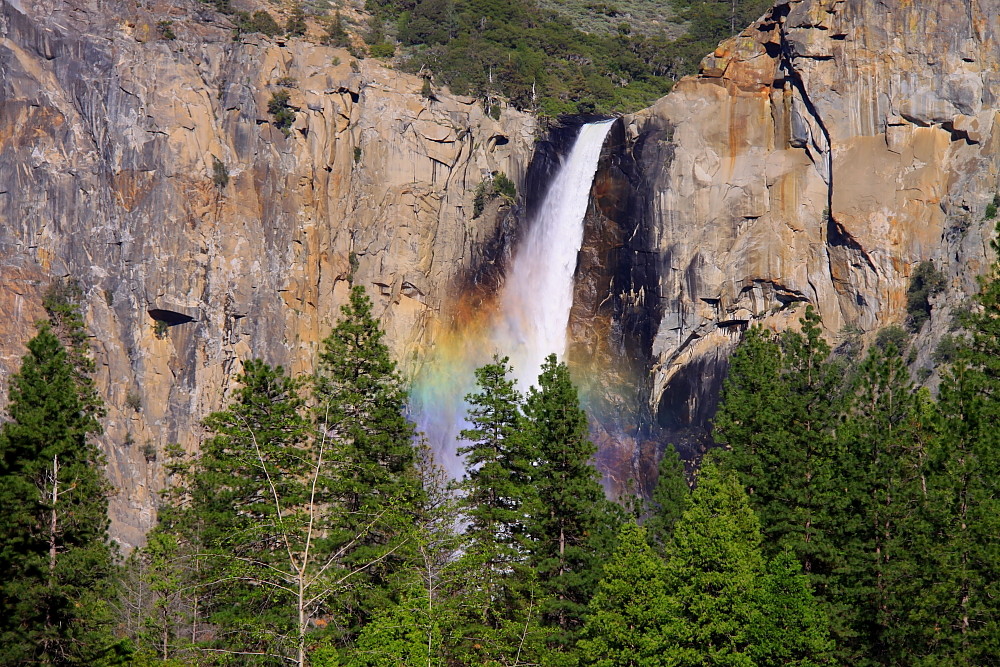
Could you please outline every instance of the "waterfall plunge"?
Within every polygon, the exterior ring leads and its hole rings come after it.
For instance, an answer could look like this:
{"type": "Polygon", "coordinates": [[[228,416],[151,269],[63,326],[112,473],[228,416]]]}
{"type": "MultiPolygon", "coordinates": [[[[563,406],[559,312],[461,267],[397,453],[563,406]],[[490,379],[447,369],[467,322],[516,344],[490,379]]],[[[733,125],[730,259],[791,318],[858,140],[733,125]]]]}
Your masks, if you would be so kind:
{"type": "Polygon", "coordinates": [[[573,301],[574,277],[584,229],[583,220],[587,210],[590,192],[604,140],[613,120],[582,126],[571,151],[550,186],[527,236],[522,242],[508,272],[500,301],[500,313],[491,337],[499,354],[510,356],[515,376],[522,391],[535,384],[541,366],[547,356],[554,353],[562,360],[566,347],[566,332],[573,301]]]}
{"type": "Polygon", "coordinates": [[[455,333],[454,343],[442,345],[423,373],[416,379],[411,396],[413,416],[437,458],[453,478],[461,478],[465,468],[456,453],[458,432],[467,426],[465,396],[475,389],[473,369],[489,362],[493,353],[510,357],[519,390],[524,391],[535,384],[544,358],[553,353],[562,359],[566,349],[566,333],[572,306],[576,264],[583,237],[583,221],[589,202],[589,195],[603,144],[613,120],[582,126],[571,150],[558,170],[508,269],[498,302],[498,310],[487,320],[485,333],[478,325],[455,333]]]}

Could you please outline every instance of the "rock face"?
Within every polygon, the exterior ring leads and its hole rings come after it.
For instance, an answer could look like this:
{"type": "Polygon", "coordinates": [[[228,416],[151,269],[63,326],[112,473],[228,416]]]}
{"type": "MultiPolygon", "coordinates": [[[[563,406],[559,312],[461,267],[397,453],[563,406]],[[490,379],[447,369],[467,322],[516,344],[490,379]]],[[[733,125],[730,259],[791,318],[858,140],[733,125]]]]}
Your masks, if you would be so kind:
{"type": "Polygon", "coordinates": [[[221,404],[240,362],[256,356],[298,372],[308,371],[353,282],[367,287],[398,357],[408,362],[418,353],[452,283],[494,234],[495,215],[472,220],[473,191],[485,176],[502,170],[519,182],[532,155],[535,127],[532,117],[505,110],[498,121],[488,117],[474,100],[446,95],[421,97],[422,80],[301,39],[277,42],[250,35],[234,43],[230,25],[196,0],[0,0],[0,361],[0,391],[6,397],[6,385],[42,312],[41,299],[52,282],[71,277],[83,288],[85,314],[109,411],[102,443],[117,494],[112,500],[113,534],[125,544],[139,544],[155,516],[155,492],[164,484],[163,447],[174,442],[192,450],[203,435],[198,420],[221,404]],[[279,86],[286,87],[295,118],[287,134],[277,127],[267,105],[279,86]],[[169,19],[177,39],[160,39],[156,24],[169,19]]]}
{"type": "Polygon", "coordinates": [[[653,107],[623,119],[625,132],[605,170],[628,180],[644,200],[623,223],[631,255],[655,266],[655,287],[642,292],[643,277],[619,287],[622,320],[636,307],[659,322],[650,345],[654,377],[650,400],[665,427],[703,424],[714,408],[711,398],[729,350],[749,323],[780,329],[796,323],[803,302],[815,305],[832,340],[848,326],[869,332],[904,319],[908,279],[919,262],[930,259],[947,277],[950,296],[940,296],[922,345],[926,349],[947,324],[948,306],[975,289],[975,276],[985,268],[993,222],[983,222],[984,211],[996,192],[1000,154],[1000,1],[916,2],[909,0],[784,0],[758,22],[705,58],[700,76],[684,79],[653,107]]]}

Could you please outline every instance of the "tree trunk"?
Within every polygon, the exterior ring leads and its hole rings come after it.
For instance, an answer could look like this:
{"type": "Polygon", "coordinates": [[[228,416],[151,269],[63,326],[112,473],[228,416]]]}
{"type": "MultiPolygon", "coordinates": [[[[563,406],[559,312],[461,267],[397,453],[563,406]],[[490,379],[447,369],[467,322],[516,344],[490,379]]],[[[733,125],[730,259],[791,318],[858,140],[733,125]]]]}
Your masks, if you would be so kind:
{"type": "Polygon", "coordinates": [[[57,552],[57,536],[58,520],[56,507],[58,500],[58,474],[59,470],[58,455],[54,455],[53,460],[53,477],[51,499],[51,507],[49,533],[49,587],[52,588],[55,583],[55,572],[57,552]]]}

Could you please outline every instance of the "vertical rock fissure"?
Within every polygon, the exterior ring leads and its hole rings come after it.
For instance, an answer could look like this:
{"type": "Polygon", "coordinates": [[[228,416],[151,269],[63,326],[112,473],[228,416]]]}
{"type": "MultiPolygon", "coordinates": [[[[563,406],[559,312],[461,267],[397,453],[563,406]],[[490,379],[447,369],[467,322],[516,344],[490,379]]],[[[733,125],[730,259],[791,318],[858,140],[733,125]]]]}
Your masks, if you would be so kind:
{"type": "Polygon", "coordinates": [[[807,91],[803,78],[794,65],[795,54],[787,36],[784,20],[789,8],[785,6],[775,8],[772,18],[777,25],[780,42],[780,66],[787,79],[798,94],[806,110],[821,132],[826,145],[825,151],[821,149],[823,156],[827,189],[826,196],[825,222],[826,246],[828,269],[831,279],[836,283],[835,272],[832,265],[831,246],[845,247],[853,252],[865,262],[870,270],[877,273],[877,269],[866,251],[857,241],[836,219],[833,207],[834,185],[834,173],[832,156],[833,146],[831,135],[820,113],[807,91]]]}

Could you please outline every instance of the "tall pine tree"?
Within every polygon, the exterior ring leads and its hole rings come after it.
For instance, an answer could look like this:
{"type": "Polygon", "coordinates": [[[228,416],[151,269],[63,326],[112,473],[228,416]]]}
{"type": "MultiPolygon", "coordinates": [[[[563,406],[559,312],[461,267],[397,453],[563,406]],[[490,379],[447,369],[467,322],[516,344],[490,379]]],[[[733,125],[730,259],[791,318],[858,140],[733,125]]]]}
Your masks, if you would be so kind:
{"type": "Polygon", "coordinates": [[[690,504],[690,491],[685,476],[684,465],[674,447],[668,445],[658,466],[658,476],[649,507],[649,515],[644,524],[652,546],[662,552],[669,543],[674,527],[690,504]]]}
{"type": "Polygon", "coordinates": [[[333,508],[324,545],[330,551],[343,551],[343,565],[347,568],[360,568],[356,593],[341,599],[348,616],[345,641],[351,639],[377,608],[387,605],[394,594],[391,583],[395,572],[403,566],[406,535],[420,501],[421,488],[416,468],[416,451],[413,445],[414,427],[406,418],[407,393],[363,287],[353,287],[348,304],[341,308],[341,318],[322,345],[314,391],[315,413],[321,438],[328,442],[331,457],[339,463],[325,491],[333,508]]]}
{"type": "Polygon", "coordinates": [[[831,645],[827,635],[827,619],[816,607],[808,582],[794,559],[785,552],[769,563],[762,554],[760,523],[735,475],[721,470],[711,461],[704,462],[690,506],[677,524],[667,554],[665,576],[674,619],[665,629],[669,665],[816,665],[828,661],[831,645]]]}
{"type": "MultiPolygon", "coordinates": [[[[909,647],[913,651],[912,664],[990,664],[1000,652],[1000,585],[996,574],[1000,569],[1000,431],[1000,418],[1000,261],[996,261],[982,281],[976,310],[968,315],[963,323],[970,335],[953,367],[944,376],[940,389],[937,432],[929,459],[927,502],[930,537],[923,545],[918,576],[922,591],[911,610],[909,647]]],[[[1000,252],[1000,243],[994,239],[993,250],[1000,252]]]]}
{"type": "Polygon", "coordinates": [[[483,603],[478,609],[471,609],[464,631],[470,645],[476,648],[470,660],[484,664],[514,659],[522,647],[520,637],[530,632],[531,638],[537,636],[538,601],[530,570],[525,566],[527,555],[525,515],[534,502],[532,485],[534,452],[524,434],[524,418],[521,412],[521,395],[510,376],[512,370],[506,357],[494,356],[493,362],[476,370],[477,390],[467,396],[469,427],[461,431],[460,438],[466,443],[457,450],[465,458],[466,474],[460,485],[465,521],[466,552],[463,558],[467,571],[478,573],[468,592],[483,603]]]}
{"type": "Polygon", "coordinates": [[[535,569],[543,599],[542,608],[543,622],[554,629],[551,650],[570,650],[575,643],[575,634],[582,625],[584,613],[600,576],[601,540],[604,532],[610,529],[610,518],[598,473],[592,463],[596,448],[590,439],[587,417],[579,405],[577,391],[571,380],[567,366],[551,354],[542,367],[537,386],[530,389],[524,408],[524,435],[531,445],[535,463],[531,469],[534,489],[525,521],[528,538],[529,566],[535,569]]]}
{"type": "Polygon", "coordinates": [[[58,302],[62,309],[51,315],[65,338],[79,347],[67,350],[49,323],[40,324],[38,333],[29,343],[20,371],[10,379],[9,421],[0,429],[0,506],[0,570],[4,573],[0,588],[0,662],[7,664],[102,664],[115,654],[117,647],[109,631],[111,619],[108,605],[113,559],[107,536],[109,487],[103,473],[104,460],[92,437],[102,430],[97,420],[102,410],[88,375],[93,366],[83,347],[84,334],[80,318],[71,302],[58,302]]]}
{"type": "Polygon", "coordinates": [[[581,664],[596,667],[642,666],[657,667],[678,664],[667,652],[670,644],[667,634],[677,623],[678,612],[668,593],[665,564],[648,544],[644,529],[632,523],[625,523],[619,531],[618,545],[606,563],[596,592],[589,604],[588,612],[579,643],[581,664]]]}
{"type": "Polygon", "coordinates": [[[786,550],[792,552],[809,575],[819,600],[827,606],[838,646],[849,646],[854,633],[852,615],[840,587],[843,582],[837,575],[845,570],[844,552],[837,538],[843,521],[851,521],[852,498],[859,492],[855,487],[845,489],[843,472],[848,468],[842,445],[835,435],[843,410],[842,370],[829,360],[830,348],[821,335],[819,315],[808,305],[801,322],[801,332],[786,331],[777,339],[759,329],[751,329],[733,357],[714,425],[713,436],[731,450],[722,463],[736,474],[749,493],[751,504],[761,517],[766,557],[774,557],[786,550]]]}

